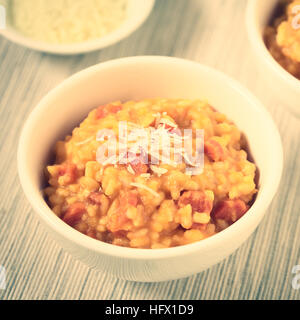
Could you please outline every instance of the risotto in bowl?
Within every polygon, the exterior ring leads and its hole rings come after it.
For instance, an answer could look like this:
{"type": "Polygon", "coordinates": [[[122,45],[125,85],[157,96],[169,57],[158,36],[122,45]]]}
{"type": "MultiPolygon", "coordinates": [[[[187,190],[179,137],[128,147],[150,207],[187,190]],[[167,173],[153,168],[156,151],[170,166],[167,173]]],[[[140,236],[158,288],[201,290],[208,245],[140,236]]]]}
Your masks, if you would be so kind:
{"type": "Polygon", "coordinates": [[[53,212],[65,222],[79,231],[93,238],[117,245],[135,248],[166,248],[190,243],[204,239],[226,228],[245,214],[257,191],[255,180],[256,165],[249,161],[245,142],[238,128],[222,114],[213,109],[208,103],[200,100],[150,99],[123,103],[119,101],[100,106],[90,112],[87,118],[62,141],[58,141],[55,148],[56,160],[54,164],[47,167],[49,185],[44,191],[53,212]],[[129,147],[126,152],[121,145],[114,154],[105,158],[105,150],[120,141],[123,128],[126,132],[129,147]],[[192,144],[200,149],[199,156],[194,163],[187,161],[188,143],[192,144]],[[145,133],[146,139],[151,139],[151,145],[143,145],[144,140],[137,135],[141,132],[145,133]],[[175,143],[182,158],[177,159],[173,156],[175,143]],[[107,143],[100,135],[111,129],[107,143]],[[200,131],[198,146],[196,146],[196,130],[200,131]],[[191,137],[183,133],[191,129],[191,137]],[[201,159],[201,150],[205,157],[201,159]]]}
{"type": "Polygon", "coordinates": [[[278,187],[282,169],[282,152],[279,134],[268,113],[252,95],[234,81],[214,70],[196,63],[174,58],[160,57],[134,57],[107,62],[90,68],[71,77],[47,95],[29,117],[22,132],[18,152],[19,174],[25,193],[46,228],[67,251],[90,266],[124,279],[139,281],[161,281],[183,277],[203,270],[225,258],[241,245],[254,230],[262,218],[278,187]]]}

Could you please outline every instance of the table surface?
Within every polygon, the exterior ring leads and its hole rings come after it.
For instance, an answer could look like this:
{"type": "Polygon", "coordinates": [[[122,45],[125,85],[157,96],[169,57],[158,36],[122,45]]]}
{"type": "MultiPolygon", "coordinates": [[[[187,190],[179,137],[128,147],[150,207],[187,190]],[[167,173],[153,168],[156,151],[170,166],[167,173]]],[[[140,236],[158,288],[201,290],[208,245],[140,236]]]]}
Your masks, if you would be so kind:
{"type": "Polygon", "coordinates": [[[300,171],[299,142],[300,130],[299,121],[287,112],[280,103],[276,92],[270,91],[260,77],[247,37],[244,18],[247,0],[157,0],[154,10],[145,24],[131,36],[118,44],[98,52],[71,57],[61,57],[34,52],[18,46],[0,38],[0,126],[1,148],[0,166],[1,172],[0,187],[0,263],[6,270],[6,290],[0,290],[0,299],[270,299],[300,299],[300,291],[292,288],[293,266],[300,263],[299,175],[300,171]],[[217,68],[237,79],[259,97],[271,113],[279,128],[282,138],[285,155],[284,172],[280,188],[264,219],[256,231],[233,255],[210,269],[189,278],[160,283],[137,283],[120,280],[92,270],[63,251],[45,231],[38,221],[23,193],[18,179],[16,163],[16,153],[19,134],[25,119],[37,103],[48,91],[73,73],[100,62],[121,57],[137,55],[165,55],[191,59],[217,68]]]}

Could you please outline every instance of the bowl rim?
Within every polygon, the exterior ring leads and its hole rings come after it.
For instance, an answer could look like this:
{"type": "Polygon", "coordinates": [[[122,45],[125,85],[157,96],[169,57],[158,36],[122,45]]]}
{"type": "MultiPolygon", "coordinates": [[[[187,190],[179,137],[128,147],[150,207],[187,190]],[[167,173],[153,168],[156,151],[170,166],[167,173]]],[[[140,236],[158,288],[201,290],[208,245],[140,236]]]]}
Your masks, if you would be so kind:
{"type": "Polygon", "coordinates": [[[48,93],[37,105],[29,115],[21,132],[18,146],[17,157],[18,171],[21,184],[24,192],[34,210],[39,217],[53,232],[58,233],[60,237],[67,239],[77,246],[104,255],[135,260],[151,260],[164,259],[178,257],[197,252],[211,248],[222,247],[222,243],[227,240],[238,238],[243,229],[249,229],[250,225],[255,228],[267,209],[275,194],[280,182],[283,166],[283,150],[280,135],[276,126],[271,116],[261,103],[251,92],[236,81],[225,74],[213,68],[201,64],[197,62],[179,58],[160,56],[137,56],[112,60],[92,66],[77,73],[68,78],[48,93]],[[206,72],[212,72],[215,77],[220,77],[228,88],[242,95],[249,101],[249,105],[256,110],[264,120],[268,129],[272,134],[272,144],[274,160],[270,165],[273,169],[274,175],[270,175],[269,181],[265,181],[264,186],[260,186],[260,192],[257,198],[248,213],[228,228],[218,233],[213,236],[194,243],[171,248],[159,249],[140,249],[117,246],[93,239],[79,232],[65,223],[54,214],[47,204],[45,200],[37,201],[42,192],[37,192],[34,183],[30,181],[24,159],[31,134],[31,127],[40,116],[47,108],[52,99],[57,93],[78,80],[105,69],[135,62],[144,63],[167,63],[182,64],[193,67],[206,72]]]}
{"type": "Polygon", "coordinates": [[[138,29],[146,21],[153,9],[156,0],[145,0],[143,5],[144,9],[137,18],[136,22],[125,24],[126,21],[131,21],[127,19],[116,29],[104,36],[99,38],[77,43],[65,44],[53,44],[32,39],[23,35],[15,29],[8,23],[7,28],[5,29],[0,29],[0,34],[8,40],[24,47],[38,51],[52,54],[63,55],[73,55],[86,53],[102,49],[117,43],[126,38],[138,29]]]}
{"type": "Polygon", "coordinates": [[[258,20],[256,14],[256,8],[261,6],[260,5],[261,0],[249,0],[247,5],[246,12],[246,27],[249,39],[252,46],[256,52],[276,75],[291,86],[296,91],[300,91],[300,80],[295,77],[282,67],[273,57],[266,46],[263,38],[263,34],[259,31],[258,20]]]}

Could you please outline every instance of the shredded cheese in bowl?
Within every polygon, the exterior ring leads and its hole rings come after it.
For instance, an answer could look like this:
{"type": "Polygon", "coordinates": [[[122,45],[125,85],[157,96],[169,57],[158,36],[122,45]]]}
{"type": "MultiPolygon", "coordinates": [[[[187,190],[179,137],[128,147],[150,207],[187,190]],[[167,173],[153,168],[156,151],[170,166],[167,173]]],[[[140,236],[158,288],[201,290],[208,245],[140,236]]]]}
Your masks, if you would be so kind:
{"type": "Polygon", "coordinates": [[[65,44],[82,42],[103,37],[118,28],[125,21],[128,0],[33,0],[11,0],[10,17],[12,26],[19,32],[25,36],[40,41],[55,44],[65,44]]]}

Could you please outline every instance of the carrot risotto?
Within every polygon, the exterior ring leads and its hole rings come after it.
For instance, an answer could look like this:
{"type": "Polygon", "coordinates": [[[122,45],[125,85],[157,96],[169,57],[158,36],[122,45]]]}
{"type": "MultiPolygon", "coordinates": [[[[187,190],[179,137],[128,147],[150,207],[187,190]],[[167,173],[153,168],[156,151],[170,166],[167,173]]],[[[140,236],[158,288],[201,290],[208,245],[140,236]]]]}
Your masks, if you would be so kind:
{"type": "Polygon", "coordinates": [[[271,26],[268,26],[265,31],[265,40],[267,47],[272,55],[280,64],[284,68],[290,73],[297,78],[300,79],[300,0],[281,0],[277,11],[279,12],[273,20],[271,26]]]}
{"type": "MultiPolygon", "coordinates": [[[[233,224],[246,213],[253,201],[257,190],[255,181],[256,167],[249,159],[246,149],[246,142],[238,128],[222,114],[218,112],[206,102],[198,100],[182,100],[152,99],[143,101],[115,102],[103,105],[91,111],[86,119],[63,141],[57,141],[55,148],[56,159],[54,164],[46,168],[49,185],[44,191],[52,211],[66,223],[87,236],[115,245],[136,248],[164,248],[188,244],[211,236],[233,224]],[[147,149],[141,147],[132,137],[132,131],[145,132],[158,132],[159,137],[170,137],[169,141],[160,141],[156,149],[152,141],[147,149]],[[182,147],[183,143],[191,146],[194,155],[197,148],[202,149],[202,168],[187,160],[182,147]],[[127,146],[132,148],[128,151],[119,149],[114,153],[121,140],[120,123],[126,123],[127,146]],[[175,147],[166,158],[167,150],[176,143],[184,161],[175,161],[175,147]],[[202,145],[196,143],[196,130],[203,131],[202,145]],[[189,137],[184,134],[189,129],[194,133],[189,137]]],[[[144,142],[149,140],[144,135],[144,142]]]]}

